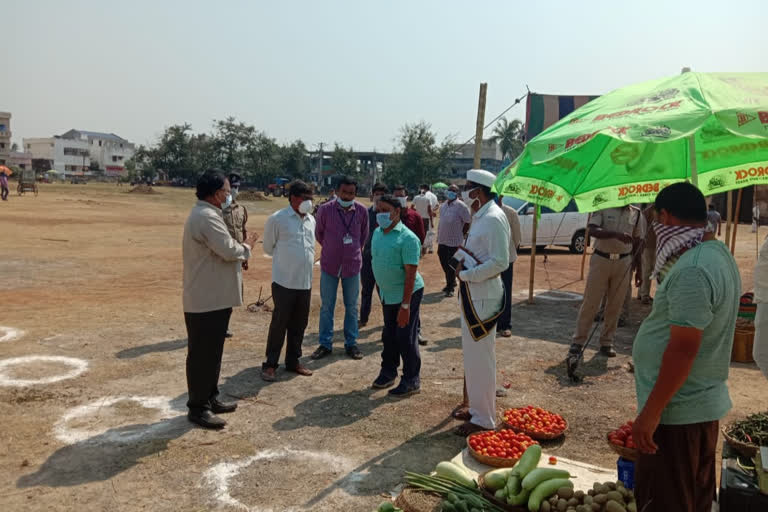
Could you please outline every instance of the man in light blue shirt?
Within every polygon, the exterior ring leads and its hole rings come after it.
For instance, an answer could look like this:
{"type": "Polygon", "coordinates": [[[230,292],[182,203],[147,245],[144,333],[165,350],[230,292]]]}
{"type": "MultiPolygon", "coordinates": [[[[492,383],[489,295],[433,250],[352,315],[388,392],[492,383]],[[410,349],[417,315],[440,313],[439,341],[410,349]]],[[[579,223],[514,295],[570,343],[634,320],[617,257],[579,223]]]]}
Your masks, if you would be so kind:
{"type": "Polygon", "coordinates": [[[371,240],[372,263],[373,271],[379,290],[384,319],[382,360],[380,373],[373,383],[372,388],[383,389],[393,385],[397,377],[397,369],[402,358],[403,364],[402,379],[397,387],[389,391],[390,396],[403,398],[420,391],[420,369],[421,363],[418,344],[419,308],[423,294],[424,282],[417,270],[421,251],[421,245],[417,236],[401,222],[402,206],[396,197],[385,195],[379,198],[377,205],[377,228],[371,240]]]}
{"type": "Polygon", "coordinates": [[[666,260],[678,259],[664,276],[657,291],[651,313],[641,326],[634,343],[633,354],[639,414],[633,428],[634,442],[642,454],[637,462],[635,482],[638,508],[647,512],[688,511],[709,511],[716,492],[716,450],[718,435],[718,421],[732,408],[726,384],[741,287],[740,275],[734,259],[724,244],[714,239],[714,233],[705,233],[707,218],[705,199],[698,189],[687,183],[677,183],[666,188],[656,197],[655,206],[661,226],[657,226],[657,269],[664,266],[666,260]]]}

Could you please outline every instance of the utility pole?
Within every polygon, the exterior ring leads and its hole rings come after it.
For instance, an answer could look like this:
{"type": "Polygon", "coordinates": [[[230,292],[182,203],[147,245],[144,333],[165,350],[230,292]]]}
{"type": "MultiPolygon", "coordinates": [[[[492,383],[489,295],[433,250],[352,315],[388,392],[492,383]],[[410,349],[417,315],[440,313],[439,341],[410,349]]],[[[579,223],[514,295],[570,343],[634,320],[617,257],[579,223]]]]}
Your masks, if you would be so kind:
{"type": "Polygon", "coordinates": [[[477,121],[476,126],[475,143],[473,168],[479,169],[481,165],[483,134],[484,120],[486,104],[487,83],[481,83],[480,88],[478,104],[477,121]]]}
{"type": "Polygon", "coordinates": [[[323,177],[322,173],[324,152],[323,154],[324,142],[318,143],[319,149],[319,156],[317,176],[318,176],[318,189],[323,183],[323,177]]]}

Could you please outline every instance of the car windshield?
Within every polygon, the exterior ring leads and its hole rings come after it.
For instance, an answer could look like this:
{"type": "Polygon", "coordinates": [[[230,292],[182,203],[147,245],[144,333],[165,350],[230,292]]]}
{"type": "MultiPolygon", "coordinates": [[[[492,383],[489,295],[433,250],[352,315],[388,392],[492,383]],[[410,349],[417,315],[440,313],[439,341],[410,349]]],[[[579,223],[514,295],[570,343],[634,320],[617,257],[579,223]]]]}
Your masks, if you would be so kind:
{"type": "Polygon", "coordinates": [[[502,199],[503,204],[509,206],[517,211],[519,211],[521,207],[527,203],[520,199],[511,196],[507,196],[502,199]]]}

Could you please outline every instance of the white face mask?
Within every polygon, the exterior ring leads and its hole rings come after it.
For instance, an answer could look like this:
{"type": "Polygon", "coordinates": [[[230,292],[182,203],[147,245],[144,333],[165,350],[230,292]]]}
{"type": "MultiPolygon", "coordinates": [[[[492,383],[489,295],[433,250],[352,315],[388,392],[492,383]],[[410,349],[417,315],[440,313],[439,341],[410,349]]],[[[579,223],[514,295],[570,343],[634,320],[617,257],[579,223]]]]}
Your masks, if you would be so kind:
{"type": "Polygon", "coordinates": [[[311,212],[313,207],[313,203],[311,199],[306,199],[299,205],[298,210],[301,214],[306,214],[311,212]]]}
{"type": "Polygon", "coordinates": [[[406,207],[407,203],[407,198],[405,197],[397,197],[396,199],[398,200],[401,205],[401,207],[406,207]]]}
{"type": "Polygon", "coordinates": [[[468,206],[472,206],[472,204],[478,199],[473,199],[470,197],[470,193],[477,189],[474,188],[473,189],[467,190],[462,191],[462,199],[468,206]]]}

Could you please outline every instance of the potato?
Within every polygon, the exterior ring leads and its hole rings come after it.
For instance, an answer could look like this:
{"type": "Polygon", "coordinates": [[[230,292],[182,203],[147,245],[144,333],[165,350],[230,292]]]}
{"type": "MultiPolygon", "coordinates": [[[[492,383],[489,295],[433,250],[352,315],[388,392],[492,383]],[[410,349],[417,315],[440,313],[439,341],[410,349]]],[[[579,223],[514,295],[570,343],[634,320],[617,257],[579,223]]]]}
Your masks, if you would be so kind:
{"type": "Polygon", "coordinates": [[[574,496],[575,497],[582,502],[585,496],[585,495],[584,491],[578,490],[579,491],[575,491],[574,496]]]}
{"type": "Polygon", "coordinates": [[[627,506],[627,511],[632,512],[637,512],[637,507],[636,502],[630,502],[627,506]]]}
{"type": "Polygon", "coordinates": [[[598,494],[594,496],[594,503],[596,503],[600,505],[605,505],[603,504],[607,503],[608,499],[606,494],[598,494]]]}
{"type": "Polygon", "coordinates": [[[557,495],[555,495],[549,498],[549,502],[552,507],[552,508],[556,508],[559,498],[557,495]]]}
{"type": "Polygon", "coordinates": [[[587,492],[588,495],[590,496],[594,496],[596,493],[594,489],[589,489],[587,492]]]}
{"type": "Polygon", "coordinates": [[[611,490],[616,490],[617,486],[618,485],[614,482],[606,482],[605,485],[611,490]]]}
{"type": "Polygon", "coordinates": [[[561,488],[557,490],[557,495],[561,498],[568,500],[572,498],[574,496],[574,492],[572,488],[568,487],[561,487],[561,488]]]}
{"type": "Polygon", "coordinates": [[[568,499],[567,503],[569,507],[575,507],[579,504],[579,500],[574,497],[570,497],[572,498],[568,499]]]}
{"type": "Polygon", "coordinates": [[[559,499],[557,506],[558,511],[561,512],[565,512],[567,508],[567,501],[563,499],[559,499]]]}
{"type": "Polygon", "coordinates": [[[593,512],[601,512],[603,506],[597,503],[594,503],[591,505],[593,512]]]}
{"type": "Polygon", "coordinates": [[[585,495],[583,499],[583,503],[586,505],[591,505],[593,502],[593,497],[590,495],[585,495]]]}
{"type": "Polygon", "coordinates": [[[600,494],[607,494],[611,490],[609,486],[606,484],[602,484],[598,486],[598,489],[596,489],[596,492],[600,494]]]}
{"type": "Polygon", "coordinates": [[[591,512],[591,507],[589,507],[586,505],[581,504],[576,507],[576,512],[591,512]]]}
{"type": "Polygon", "coordinates": [[[550,512],[551,510],[551,506],[549,502],[545,500],[545,501],[542,502],[540,508],[540,512],[550,512]]]}
{"type": "Polygon", "coordinates": [[[618,503],[622,503],[624,502],[624,498],[619,491],[614,490],[607,493],[608,500],[612,500],[617,502],[618,503]]]}
{"type": "Polygon", "coordinates": [[[606,512],[626,512],[624,505],[617,502],[613,500],[609,500],[606,504],[605,509],[606,512]]]}

